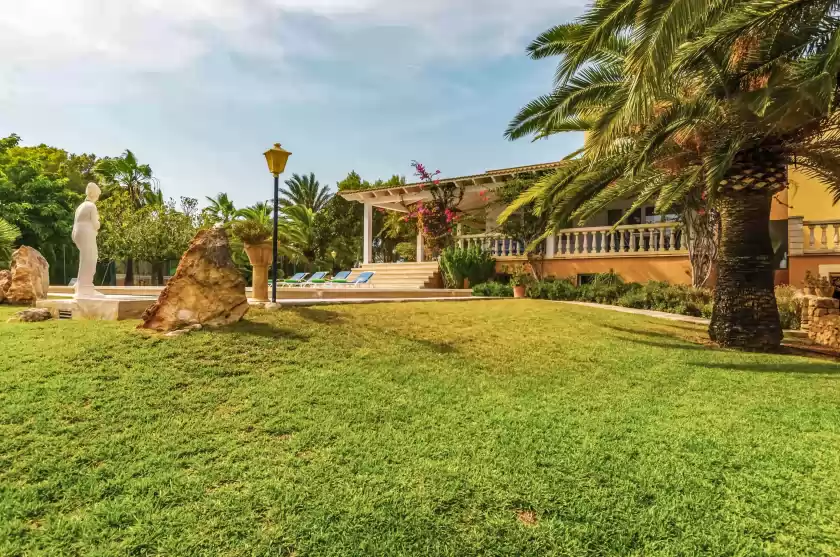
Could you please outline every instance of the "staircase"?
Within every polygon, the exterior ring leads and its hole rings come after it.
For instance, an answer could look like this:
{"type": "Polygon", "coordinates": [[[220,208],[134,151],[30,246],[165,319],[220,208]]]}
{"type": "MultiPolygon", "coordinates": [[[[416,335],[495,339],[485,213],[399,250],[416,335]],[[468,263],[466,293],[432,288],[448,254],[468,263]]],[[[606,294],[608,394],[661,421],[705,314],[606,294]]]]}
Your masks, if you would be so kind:
{"type": "Polygon", "coordinates": [[[439,271],[438,263],[434,261],[421,263],[385,263],[367,264],[353,270],[352,278],[363,272],[370,271],[375,272],[370,284],[375,288],[404,289],[443,288],[442,282],[439,271]]]}

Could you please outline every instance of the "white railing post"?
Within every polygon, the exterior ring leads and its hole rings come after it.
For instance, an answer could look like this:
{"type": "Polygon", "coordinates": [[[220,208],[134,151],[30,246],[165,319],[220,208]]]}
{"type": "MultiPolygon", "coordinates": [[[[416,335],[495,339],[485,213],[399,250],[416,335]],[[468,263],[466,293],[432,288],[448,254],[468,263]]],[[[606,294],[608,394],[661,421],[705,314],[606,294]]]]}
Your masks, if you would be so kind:
{"type": "Polygon", "coordinates": [[[546,258],[554,258],[556,253],[556,245],[557,235],[553,232],[548,235],[545,241],[545,254],[546,258]]]}
{"type": "Polygon", "coordinates": [[[828,249],[828,239],[827,232],[828,224],[820,224],[821,232],[821,242],[820,249],[828,249]]]}

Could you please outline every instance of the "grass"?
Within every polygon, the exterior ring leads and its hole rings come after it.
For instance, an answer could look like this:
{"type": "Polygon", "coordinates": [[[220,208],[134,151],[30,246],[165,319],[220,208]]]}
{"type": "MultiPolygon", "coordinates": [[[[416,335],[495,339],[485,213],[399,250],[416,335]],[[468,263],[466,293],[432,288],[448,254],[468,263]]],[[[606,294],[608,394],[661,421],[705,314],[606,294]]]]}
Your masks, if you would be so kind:
{"type": "Polygon", "coordinates": [[[136,323],[72,322],[5,324],[11,310],[0,308],[0,555],[423,555],[657,555],[840,555],[840,366],[834,361],[713,350],[692,341],[702,335],[690,325],[549,302],[494,301],[302,308],[274,313],[252,312],[246,321],[227,330],[164,339],[135,332],[136,323]]]}

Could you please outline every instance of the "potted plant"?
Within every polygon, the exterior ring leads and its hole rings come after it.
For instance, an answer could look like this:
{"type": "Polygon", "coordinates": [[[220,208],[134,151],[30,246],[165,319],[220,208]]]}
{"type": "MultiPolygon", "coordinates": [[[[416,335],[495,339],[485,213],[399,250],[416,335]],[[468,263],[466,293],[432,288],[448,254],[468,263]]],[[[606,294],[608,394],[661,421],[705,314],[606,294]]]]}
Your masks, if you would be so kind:
{"type": "Polygon", "coordinates": [[[821,297],[833,297],[835,289],[827,277],[815,277],[810,271],[806,271],[805,275],[803,291],[805,295],[815,295],[821,297]]]}
{"type": "Polygon", "coordinates": [[[268,267],[272,264],[273,254],[272,244],[270,240],[272,232],[270,228],[266,223],[256,219],[246,219],[233,222],[231,226],[232,233],[243,242],[245,251],[253,268],[252,286],[254,299],[258,301],[268,301],[268,267]]]}
{"type": "Polygon", "coordinates": [[[527,269],[527,264],[513,266],[512,268],[506,268],[506,272],[510,277],[510,284],[513,288],[514,298],[522,298],[526,297],[526,293],[527,287],[533,277],[529,269],[527,269]]]}

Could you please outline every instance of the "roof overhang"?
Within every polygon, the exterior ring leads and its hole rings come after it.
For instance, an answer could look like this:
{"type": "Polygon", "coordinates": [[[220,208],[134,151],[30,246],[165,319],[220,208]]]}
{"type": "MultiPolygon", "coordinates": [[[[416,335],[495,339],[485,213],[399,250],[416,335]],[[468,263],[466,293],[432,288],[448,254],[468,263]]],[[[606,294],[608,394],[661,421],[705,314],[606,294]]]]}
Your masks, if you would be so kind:
{"type": "MultiPolygon", "coordinates": [[[[407,206],[417,202],[431,199],[431,194],[428,190],[428,185],[424,183],[414,183],[383,188],[366,190],[355,190],[338,193],[346,200],[359,202],[390,210],[407,212],[407,206]]],[[[465,189],[465,195],[479,192],[483,190],[492,191],[520,174],[548,170],[560,166],[563,161],[557,162],[498,170],[492,170],[482,174],[440,180],[440,186],[452,186],[465,189]]]]}

